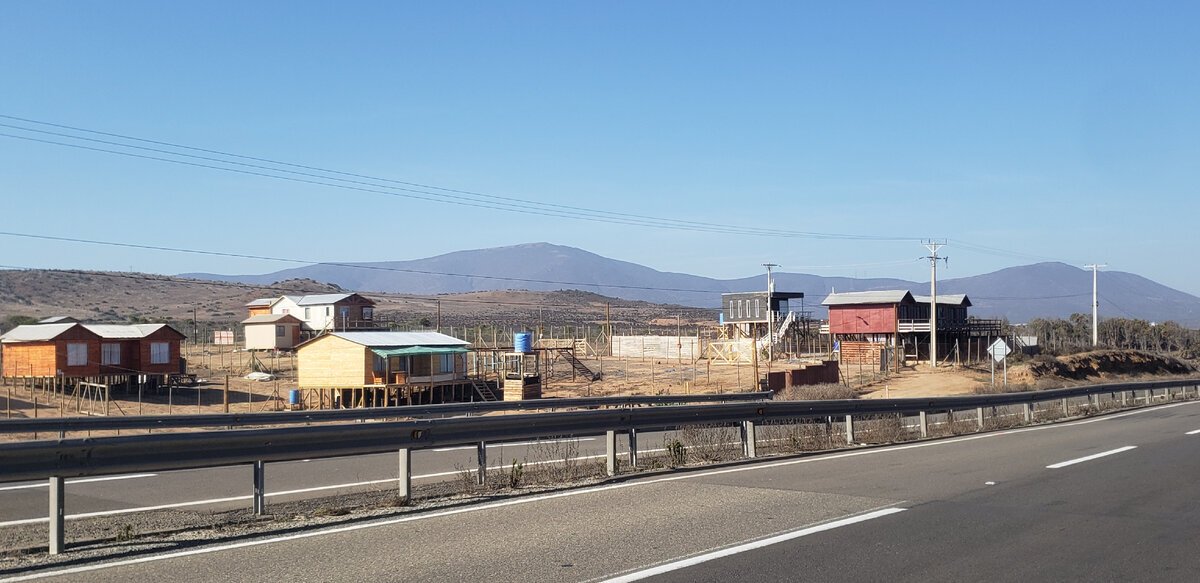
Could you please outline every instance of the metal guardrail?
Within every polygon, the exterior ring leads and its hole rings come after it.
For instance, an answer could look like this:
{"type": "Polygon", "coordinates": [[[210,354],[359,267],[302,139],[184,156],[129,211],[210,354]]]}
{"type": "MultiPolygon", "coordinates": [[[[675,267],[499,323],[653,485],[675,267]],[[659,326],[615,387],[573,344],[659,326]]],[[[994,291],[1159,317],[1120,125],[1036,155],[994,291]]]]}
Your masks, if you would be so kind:
{"type": "Polygon", "coordinates": [[[553,398],[517,401],[488,401],[374,408],[248,413],[138,416],[118,417],[76,417],[0,420],[0,434],[35,433],[60,434],[92,431],[182,428],[232,428],[409,418],[443,417],[509,411],[520,411],[570,409],[751,401],[771,399],[773,392],[760,392],[723,394],[553,398]]]}
{"type": "Polygon", "coordinates": [[[1029,392],[930,398],[774,402],[770,401],[555,412],[522,415],[462,417],[353,424],[307,426],[32,441],[0,444],[0,481],[50,478],[50,553],[62,550],[64,478],[148,471],[158,471],[242,464],[254,465],[254,511],[263,512],[264,462],[368,454],[395,451],[400,452],[399,496],[407,500],[411,491],[411,450],[469,444],[476,444],[482,481],[486,466],[485,443],[540,438],[606,434],[608,473],[616,473],[616,432],[628,432],[631,442],[630,455],[636,455],[636,431],[651,429],[670,429],[694,425],[740,426],[745,456],[755,457],[755,424],[817,418],[845,418],[847,442],[853,442],[853,417],[889,414],[919,414],[924,435],[926,413],[977,409],[981,428],[984,408],[1024,404],[1027,421],[1034,403],[1106,394],[1114,395],[1145,391],[1147,404],[1155,390],[1190,389],[1200,398],[1200,379],[1183,380],[1099,385],[1029,392]]]}

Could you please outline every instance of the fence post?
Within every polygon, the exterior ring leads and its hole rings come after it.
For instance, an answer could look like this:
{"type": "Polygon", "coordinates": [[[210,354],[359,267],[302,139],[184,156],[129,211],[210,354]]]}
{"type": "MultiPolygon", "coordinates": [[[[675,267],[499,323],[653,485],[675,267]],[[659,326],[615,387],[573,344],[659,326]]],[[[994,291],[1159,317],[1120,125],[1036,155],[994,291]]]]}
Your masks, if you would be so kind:
{"type": "Polygon", "coordinates": [[[65,492],[65,478],[58,476],[51,476],[49,480],[49,554],[54,555],[59,554],[64,550],[65,492]]]}
{"type": "Polygon", "coordinates": [[[852,415],[848,414],[845,417],[845,426],[846,442],[848,445],[854,443],[854,432],[852,415]]]}
{"type": "Polygon", "coordinates": [[[978,427],[981,431],[984,427],[984,412],[983,407],[977,407],[977,421],[978,427]]]}
{"type": "Polygon", "coordinates": [[[1023,405],[1024,419],[1026,423],[1031,423],[1033,419],[1033,407],[1032,403],[1024,403],[1023,405]]]}
{"type": "Polygon", "coordinates": [[[919,417],[920,433],[922,438],[928,437],[928,427],[927,412],[923,410],[919,412],[919,417]]]}
{"type": "Polygon", "coordinates": [[[398,497],[401,504],[408,504],[411,500],[411,450],[408,448],[403,448],[399,450],[398,461],[398,497]]]}
{"type": "Polygon", "coordinates": [[[637,443],[637,430],[633,428],[628,430],[629,452],[629,460],[631,468],[637,468],[637,462],[638,448],[637,443]]]}
{"type": "Polygon", "coordinates": [[[607,475],[612,476],[616,475],[617,471],[616,450],[616,430],[606,430],[606,447],[607,475]]]}
{"type": "Polygon", "coordinates": [[[744,420],[741,426],[741,436],[743,444],[743,452],[745,457],[750,458],[756,458],[756,428],[753,420],[744,420]]]}
{"type": "Polygon", "coordinates": [[[487,455],[485,442],[480,441],[477,445],[477,484],[482,485],[486,484],[487,466],[487,455]]]}
{"type": "Polygon", "coordinates": [[[253,499],[252,506],[254,515],[262,515],[265,511],[265,461],[258,460],[253,463],[253,499]]]}

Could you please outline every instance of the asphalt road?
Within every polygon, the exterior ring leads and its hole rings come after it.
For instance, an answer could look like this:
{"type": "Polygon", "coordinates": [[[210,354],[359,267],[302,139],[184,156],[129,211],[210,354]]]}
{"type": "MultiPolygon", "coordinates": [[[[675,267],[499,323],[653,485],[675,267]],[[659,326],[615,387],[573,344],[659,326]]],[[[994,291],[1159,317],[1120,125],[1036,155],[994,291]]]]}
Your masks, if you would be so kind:
{"type": "Polygon", "coordinates": [[[402,580],[575,581],[633,580],[680,581],[888,580],[892,581],[1039,580],[1193,581],[1200,569],[1199,463],[1200,403],[1190,402],[1076,421],[952,439],[699,470],[617,482],[598,487],[351,523],[338,527],[206,546],[101,565],[77,564],[71,572],[26,573],[82,581],[172,580],[177,581],[398,581],[402,580]]]}

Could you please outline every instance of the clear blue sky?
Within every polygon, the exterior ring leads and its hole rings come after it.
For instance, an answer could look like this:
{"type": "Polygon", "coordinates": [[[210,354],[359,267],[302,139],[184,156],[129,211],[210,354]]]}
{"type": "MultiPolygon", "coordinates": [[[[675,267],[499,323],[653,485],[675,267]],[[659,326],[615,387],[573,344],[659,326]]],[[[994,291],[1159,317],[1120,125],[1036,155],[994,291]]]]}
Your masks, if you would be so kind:
{"type": "MultiPolygon", "coordinates": [[[[530,201],[745,228],[867,236],[867,240],[660,229],[513,212],[397,196],[383,184],[356,190],[138,158],[23,139],[46,140],[157,157],[184,158],[30,131],[39,130],[117,141],[107,137],[0,117],[0,187],[4,231],[315,261],[413,260],[456,250],[548,241],[663,270],[724,278],[758,275],[764,262],[781,263],[784,271],[928,281],[921,238],[948,238],[949,267],[938,278],[967,276],[1045,260],[1100,262],[1200,295],[1200,272],[1187,265],[1197,247],[1195,195],[1200,178],[1199,4],[1188,2],[343,2],[38,2],[6,2],[0,24],[0,115],[394,180],[530,201]]],[[[290,264],[0,236],[0,266],[261,274],[290,264]]]]}

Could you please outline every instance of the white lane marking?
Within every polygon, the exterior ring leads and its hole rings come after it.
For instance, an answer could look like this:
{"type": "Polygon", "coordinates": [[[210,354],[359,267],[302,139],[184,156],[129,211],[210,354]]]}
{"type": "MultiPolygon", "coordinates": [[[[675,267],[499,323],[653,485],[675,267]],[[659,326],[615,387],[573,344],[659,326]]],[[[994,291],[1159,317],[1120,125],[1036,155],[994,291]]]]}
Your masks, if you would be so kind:
{"type": "Polygon", "coordinates": [[[636,581],[718,559],[784,542],[798,538],[886,516],[904,511],[906,509],[893,507],[875,511],[789,532],[712,552],[691,557],[609,579],[603,580],[603,583],[626,583],[636,581]]]}
{"type": "Polygon", "coordinates": [[[1200,430],[1195,430],[1187,432],[1186,431],[1185,435],[1191,435],[1200,434],[1200,430]]]}
{"type": "MultiPolygon", "coordinates": [[[[488,443],[486,447],[490,449],[493,448],[501,448],[507,446],[521,446],[536,445],[542,443],[554,443],[566,441],[582,442],[589,441],[594,441],[598,438],[590,438],[567,439],[517,442],[488,443]]],[[[433,448],[429,451],[438,452],[462,451],[467,450],[475,450],[477,446],[453,446],[455,447],[433,448]]]]}
{"type": "MultiPolygon", "coordinates": [[[[129,479],[153,477],[159,475],[152,473],[146,473],[142,474],[134,474],[114,476],[68,480],[65,483],[69,485],[74,484],[109,481],[129,479]]],[[[0,491],[8,491],[24,489],[48,488],[48,480],[43,482],[30,484],[0,487],[0,491]]]]}
{"type": "Polygon", "coordinates": [[[1138,446],[1125,446],[1120,448],[1115,449],[1095,454],[1046,466],[1047,469],[1056,469],[1116,454],[1134,449],[1138,446]]]}

